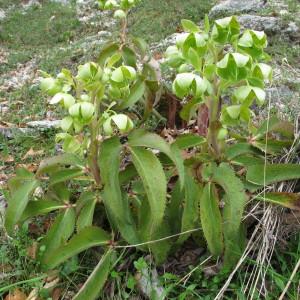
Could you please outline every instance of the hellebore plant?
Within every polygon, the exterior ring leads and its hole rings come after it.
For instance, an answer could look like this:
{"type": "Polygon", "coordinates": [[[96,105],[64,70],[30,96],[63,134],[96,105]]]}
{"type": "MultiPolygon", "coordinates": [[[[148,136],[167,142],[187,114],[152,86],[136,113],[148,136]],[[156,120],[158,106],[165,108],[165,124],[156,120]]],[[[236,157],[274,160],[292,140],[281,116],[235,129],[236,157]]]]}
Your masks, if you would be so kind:
{"type": "Polygon", "coordinates": [[[291,208],[299,208],[299,200],[296,194],[268,192],[263,197],[255,195],[256,191],[276,182],[300,177],[300,167],[296,165],[266,164],[265,156],[280,152],[282,148],[290,146],[293,133],[291,125],[273,118],[257,127],[253,120],[252,104],[262,105],[265,100],[264,84],[271,80],[272,70],[264,61],[269,57],[263,52],[268,43],[264,32],[246,30],[242,35],[235,16],[215,21],[211,27],[206,17],[204,32],[192,21],[183,20],[182,24],[186,33],[181,34],[176,45],[168,48],[166,54],[168,64],[177,71],[172,90],[177,97],[184,100],[180,116],[187,121],[201,113],[201,108],[208,111],[208,130],[205,136],[186,134],[179,136],[171,145],[158,135],[143,129],[143,122],[151,110],[152,99],[159,87],[155,71],[149,62],[151,58],[145,42],[140,39],[128,39],[126,35],[127,13],[139,0],[98,1],[101,9],[113,9],[115,18],[121,19],[121,42],[108,43],[101,52],[97,62],[89,62],[78,67],[77,74],[73,75],[69,70],[64,69],[54,78],[45,73],[40,88],[51,97],[50,104],[61,106],[66,113],[61,122],[62,132],[57,135],[57,141],[62,143],[64,153],[42,161],[35,174],[23,169],[16,170],[16,176],[9,180],[9,196],[5,222],[7,233],[12,236],[16,226],[36,216],[56,212],[55,218],[48,232],[39,242],[37,257],[44,270],[56,269],[68,259],[91,247],[102,246],[104,255],[74,299],[96,299],[116,261],[116,249],[131,246],[153,254],[157,263],[162,263],[170,252],[180,246],[192,233],[201,227],[210,252],[223,258],[223,268],[228,271],[237,261],[241,253],[245,236],[242,219],[245,207],[250,198],[276,203],[291,208]],[[145,115],[142,121],[132,114],[126,111],[139,101],[145,104],[145,115]],[[38,186],[43,186],[45,193],[40,199],[32,194],[38,186]],[[194,153],[184,160],[182,153],[192,148],[194,153]]]}

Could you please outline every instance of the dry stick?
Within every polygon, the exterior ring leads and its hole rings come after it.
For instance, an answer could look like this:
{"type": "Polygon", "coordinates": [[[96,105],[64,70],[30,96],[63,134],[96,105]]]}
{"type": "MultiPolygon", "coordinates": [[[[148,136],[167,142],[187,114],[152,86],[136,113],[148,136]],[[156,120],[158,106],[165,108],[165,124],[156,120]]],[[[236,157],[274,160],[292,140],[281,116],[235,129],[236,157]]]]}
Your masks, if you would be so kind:
{"type": "Polygon", "coordinates": [[[256,234],[258,230],[258,226],[254,231],[251,237],[243,254],[239,260],[235,268],[228,277],[228,278],[226,282],[223,286],[222,288],[214,299],[214,300],[218,300],[222,298],[230,283],[234,275],[242,264],[243,262],[251,251],[255,244],[253,241],[256,234]]]}
{"type": "Polygon", "coordinates": [[[153,240],[137,244],[131,245],[120,246],[120,245],[113,246],[113,248],[117,249],[134,248],[145,245],[147,245],[155,243],[166,240],[170,239],[174,237],[180,236],[186,234],[195,232],[200,230],[203,228],[197,228],[195,229],[194,229],[183,232],[169,236],[155,240],[153,240]]]}
{"type": "Polygon", "coordinates": [[[278,300],[283,300],[286,293],[292,281],[298,270],[300,266],[300,257],[290,277],[286,286],[283,291],[278,300]]]}

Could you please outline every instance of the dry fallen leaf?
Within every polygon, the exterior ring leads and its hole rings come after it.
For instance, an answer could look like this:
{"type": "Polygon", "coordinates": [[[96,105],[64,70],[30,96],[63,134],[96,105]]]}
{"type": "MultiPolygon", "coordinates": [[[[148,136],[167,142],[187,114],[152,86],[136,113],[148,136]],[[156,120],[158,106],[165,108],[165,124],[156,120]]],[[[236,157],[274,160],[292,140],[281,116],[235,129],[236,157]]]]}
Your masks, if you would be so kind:
{"type": "Polygon", "coordinates": [[[38,243],[36,242],[34,242],[31,246],[27,248],[27,254],[30,258],[35,259],[36,259],[36,256],[38,247],[38,243]]]}
{"type": "Polygon", "coordinates": [[[39,156],[43,154],[45,152],[42,150],[38,150],[36,151],[32,149],[34,148],[30,148],[27,152],[23,157],[22,160],[25,160],[29,157],[39,156]]]}
{"type": "Polygon", "coordinates": [[[22,290],[16,289],[11,293],[10,293],[6,296],[4,300],[26,300],[27,298],[26,294],[21,291],[22,290]]]}
{"type": "Polygon", "coordinates": [[[14,157],[10,155],[6,155],[1,157],[3,161],[3,162],[8,163],[14,162],[14,157]]]}
{"type": "Polygon", "coordinates": [[[38,168],[38,165],[33,163],[29,164],[17,164],[16,168],[24,168],[31,172],[35,172],[38,168]]]}

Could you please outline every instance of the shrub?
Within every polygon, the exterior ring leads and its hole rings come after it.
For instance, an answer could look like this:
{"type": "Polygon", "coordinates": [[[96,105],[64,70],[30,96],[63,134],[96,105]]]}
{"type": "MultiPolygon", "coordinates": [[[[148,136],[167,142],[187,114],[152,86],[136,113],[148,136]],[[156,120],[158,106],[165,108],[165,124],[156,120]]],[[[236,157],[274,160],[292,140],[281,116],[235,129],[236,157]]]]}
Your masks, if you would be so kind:
{"type": "Polygon", "coordinates": [[[299,165],[266,164],[266,156],[274,154],[291,145],[293,130],[290,124],[273,118],[256,127],[252,119],[253,114],[252,104],[262,105],[265,99],[264,83],[271,80],[272,69],[262,61],[269,59],[264,50],[268,43],[264,32],[246,30],[241,36],[239,25],[235,17],[218,20],[211,26],[206,17],[204,31],[191,21],[183,20],[182,24],[185,31],[178,39],[176,45],[168,48],[166,54],[168,64],[176,70],[177,74],[173,84],[173,93],[184,101],[180,116],[187,121],[204,112],[208,115],[208,128],[200,131],[202,135],[188,134],[181,135],[171,145],[155,133],[146,131],[136,116],[129,115],[125,110],[141,100],[145,102],[146,117],[149,112],[149,98],[155,94],[159,85],[155,70],[151,67],[148,48],[143,39],[128,39],[126,35],[127,13],[138,1],[120,0],[99,1],[101,8],[115,10],[114,17],[120,19],[121,27],[120,41],[108,44],[100,54],[97,62],[89,62],[79,67],[76,75],[65,69],[54,78],[45,73],[40,88],[52,97],[49,103],[64,107],[66,115],[61,122],[62,132],[57,135],[57,141],[62,141],[64,153],[42,161],[35,175],[24,169],[17,170],[16,176],[9,181],[10,194],[5,223],[8,234],[13,234],[15,226],[35,216],[57,211],[54,222],[39,244],[38,259],[45,270],[56,268],[66,260],[91,247],[102,246],[104,253],[99,263],[74,299],[95,299],[115,262],[116,249],[129,246],[153,253],[157,263],[163,262],[172,247],[177,247],[201,226],[210,252],[215,256],[223,256],[223,268],[226,272],[236,263],[242,251],[245,237],[243,214],[248,201],[254,199],[275,203],[291,208],[299,208],[298,195],[273,192],[255,193],[270,184],[299,177],[299,165]],[[42,199],[35,199],[31,194],[40,185],[46,186],[46,192],[42,199]],[[105,230],[95,225],[97,206],[104,221],[100,224],[105,230]],[[181,154],[191,148],[197,149],[184,160],[181,154]],[[167,188],[169,181],[171,190],[169,202],[167,188]]]}

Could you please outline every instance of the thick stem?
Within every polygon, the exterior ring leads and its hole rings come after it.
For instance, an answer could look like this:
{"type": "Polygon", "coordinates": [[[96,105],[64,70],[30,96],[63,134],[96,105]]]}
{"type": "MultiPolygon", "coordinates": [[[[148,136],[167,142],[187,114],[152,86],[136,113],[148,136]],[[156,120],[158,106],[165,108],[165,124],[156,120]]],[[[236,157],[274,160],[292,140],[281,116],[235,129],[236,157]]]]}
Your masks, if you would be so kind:
{"type": "Polygon", "coordinates": [[[120,35],[121,41],[120,50],[124,49],[123,48],[126,44],[127,28],[128,23],[127,19],[127,15],[124,19],[122,19],[121,29],[121,33],[120,35]]]}
{"type": "Polygon", "coordinates": [[[209,102],[209,122],[208,135],[208,139],[209,145],[212,151],[217,157],[217,159],[220,155],[220,150],[218,141],[217,137],[220,125],[219,119],[220,111],[220,97],[218,92],[218,88],[219,89],[217,80],[215,80],[214,83],[214,96],[212,96],[209,102]]]}
{"type": "Polygon", "coordinates": [[[93,120],[90,126],[91,137],[91,141],[89,149],[88,157],[89,167],[93,175],[97,187],[101,187],[101,182],[100,169],[98,164],[99,148],[98,133],[99,135],[98,128],[98,119],[100,107],[100,99],[96,96],[93,97],[93,102],[95,105],[95,115],[93,120]]]}

